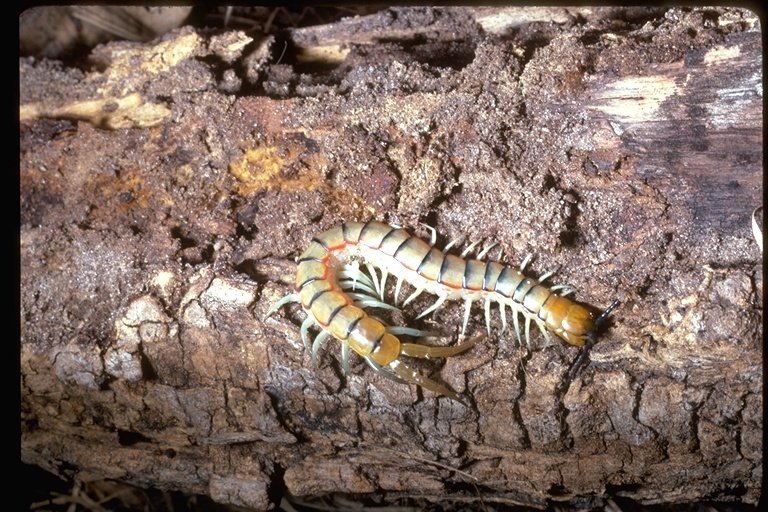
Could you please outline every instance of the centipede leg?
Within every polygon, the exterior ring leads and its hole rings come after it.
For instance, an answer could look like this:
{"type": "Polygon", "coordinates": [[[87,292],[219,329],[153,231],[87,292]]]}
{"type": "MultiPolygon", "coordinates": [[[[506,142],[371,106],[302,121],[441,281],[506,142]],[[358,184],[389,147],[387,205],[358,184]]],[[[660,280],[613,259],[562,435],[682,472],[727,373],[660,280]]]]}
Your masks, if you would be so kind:
{"type": "Polygon", "coordinates": [[[419,315],[415,318],[417,319],[421,318],[437,309],[444,303],[447,298],[447,296],[443,295],[444,296],[439,296],[438,300],[431,306],[424,311],[419,315]]]}
{"type": "Polygon", "coordinates": [[[366,266],[371,276],[377,295],[380,295],[383,301],[383,289],[380,288],[379,283],[375,269],[375,268],[371,263],[367,263],[366,266]]]}
{"type": "Polygon", "coordinates": [[[477,260],[482,260],[487,254],[489,251],[498,245],[497,243],[493,243],[480,251],[480,252],[477,256],[477,260]]]}
{"type": "Polygon", "coordinates": [[[308,338],[308,329],[314,324],[314,320],[312,316],[308,316],[304,321],[301,326],[301,337],[305,348],[309,353],[310,349],[308,338]]]}
{"type": "Polygon", "coordinates": [[[529,352],[531,351],[530,332],[530,325],[531,321],[530,317],[526,317],[525,328],[525,332],[526,344],[529,352]]]}
{"type": "Polygon", "coordinates": [[[322,330],[316,337],[313,343],[311,352],[311,356],[314,366],[317,367],[317,354],[320,347],[330,334],[330,332],[326,330],[322,330]]]}
{"type": "Polygon", "coordinates": [[[386,330],[390,333],[397,336],[401,335],[405,335],[415,337],[432,337],[437,335],[432,332],[401,326],[386,326],[386,330]]]}
{"type": "Polygon", "coordinates": [[[377,298],[366,295],[353,292],[347,292],[348,296],[353,299],[353,304],[361,308],[368,308],[372,307],[394,311],[398,311],[398,308],[381,301],[377,298]]]}
{"type": "Polygon", "coordinates": [[[525,270],[526,266],[529,264],[532,259],[533,255],[532,254],[528,254],[520,266],[520,270],[521,272],[525,270]]]}
{"type": "Polygon", "coordinates": [[[420,224],[425,228],[430,231],[430,238],[429,247],[433,247],[436,242],[437,239],[436,230],[432,227],[426,224],[420,224]]]}
{"type": "Polygon", "coordinates": [[[461,403],[466,406],[467,404],[454,392],[434,381],[418,373],[413,369],[398,360],[396,360],[389,364],[389,367],[394,373],[399,378],[445,396],[461,403]]]}
{"type": "Polygon", "coordinates": [[[551,338],[548,332],[544,326],[544,322],[537,321],[536,323],[543,335],[545,339],[545,344],[543,348],[545,349],[549,346],[551,339],[551,338]]]}
{"type": "Polygon", "coordinates": [[[486,323],[487,331],[489,337],[491,333],[491,319],[490,315],[491,303],[490,297],[485,300],[484,307],[484,315],[486,323]]]}
{"type": "Polygon", "coordinates": [[[293,302],[299,302],[300,298],[298,294],[294,293],[285,296],[273,305],[268,311],[265,317],[269,317],[278,309],[284,305],[293,302]]]}
{"type": "Polygon", "coordinates": [[[502,301],[500,304],[500,314],[502,322],[502,328],[500,332],[502,334],[506,331],[507,327],[507,322],[505,305],[502,301]]]}
{"type": "Polygon", "coordinates": [[[466,299],[465,302],[465,308],[463,320],[462,331],[461,333],[463,337],[464,333],[465,334],[469,319],[471,306],[472,304],[472,300],[470,299],[466,299]]]}
{"type": "Polygon", "coordinates": [[[555,274],[559,269],[557,266],[541,275],[538,279],[539,283],[543,282],[555,274]]]}
{"type": "Polygon", "coordinates": [[[396,284],[394,296],[394,305],[397,306],[401,289],[401,285],[402,285],[404,279],[403,277],[399,277],[396,284]]]}
{"type": "Polygon", "coordinates": [[[453,246],[457,244],[460,240],[459,238],[458,238],[451,241],[444,247],[443,251],[447,253],[453,246]]]}
{"type": "Polygon", "coordinates": [[[349,345],[346,343],[342,343],[341,346],[342,363],[342,367],[345,373],[345,374],[349,375],[351,373],[350,369],[349,360],[349,345]]]}
{"type": "Polygon", "coordinates": [[[423,288],[417,288],[402,304],[403,308],[404,307],[421,294],[425,289],[423,288]]]}
{"type": "Polygon", "coordinates": [[[395,382],[402,384],[409,384],[410,382],[393,374],[377,363],[369,357],[365,357],[364,359],[375,372],[384,377],[395,382]]]}
{"type": "Polygon", "coordinates": [[[460,253],[460,257],[465,259],[467,255],[476,247],[479,242],[480,241],[475,241],[468,246],[460,253]]]}
{"type": "Polygon", "coordinates": [[[381,277],[380,290],[381,294],[380,296],[383,301],[384,299],[384,293],[388,276],[389,275],[387,270],[383,268],[381,277]]]}
{"type": "Polygon", "coordinates": [[[376,295],[374,288],[374,284],[369,277],[360,271],[358,263],[356,262],[343,266],[339,271],[338,275],[341,279],[339,283],[343,288],[355,290],[361,289],[371,295],[376,295]]]}
{"type": "Polygon", "coordinates": [[[514,314],[513,319],[513,323],[516,333],[518,341],[518,345],[522,347],[522,343],[520,326],[519,321],[519,313],[513,311],[514,314]]]}

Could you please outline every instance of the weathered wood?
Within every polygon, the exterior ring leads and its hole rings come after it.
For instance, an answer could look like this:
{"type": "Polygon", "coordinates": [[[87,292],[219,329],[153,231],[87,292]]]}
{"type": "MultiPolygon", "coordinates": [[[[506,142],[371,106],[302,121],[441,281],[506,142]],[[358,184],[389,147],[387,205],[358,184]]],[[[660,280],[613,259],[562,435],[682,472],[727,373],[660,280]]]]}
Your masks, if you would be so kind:
{"type": "MultiPolygon", "coordinates": [[[[508,10],[401,8],[289,34],[292,48],[278,64],[265,62],[272,39],[253,42],[242,32],[207,37],[189,28],[151,44],[109,44],[99,50],[100,71],[83,72],[44,61],[21,60],[21,303],[22,459],[67,477],[85,480],[112,478],[140,485],[208,494],[218,501],[266,509],[280,488],[298,498],[346,494],[455,503],[484,503],[597,506],[616,495],[646,503],[677,503],[708,499],[756,504],[762,480],[762,268],[748,218],[762,198],[762,54],[759,23],[751,12],[737,9],[553,10],[551,22],[513,19],[508,10]],[[580,351],[556,341],[545,349],[539,336],[531,353],[518,346],[514,333],[495,333],[462,356],[416,364],[420,370],[462,394],[468,406],[384,379],[356,359],[351,376],[342,372],[336,343],[326,342],[316,369],[300,343],[301,312],[294,304],[265,320],[267,309],[292,288],[294,262],[315,234],[348,219],[397,222],[417,232],[421,221],[437,227],[442,243],[461,236],[499,242],[513,264],[534,252],[533,274],[561,265],[557,280],[578,286],[577,299],[601,310],[617,298],[623,301],[571,387],[559,388],[580,351]],[[229,96],[238,81],[216,67],[243,61],[242,80],[254,94],[229,96]]],[[[428,298],[389,320],[442,332],[452,344],[462,322],[462,304],[447,304],[420,325],[414,319],[428,298]]],[[[485,330],[481,307],[472,314],[470,332],[485,330]]]]}

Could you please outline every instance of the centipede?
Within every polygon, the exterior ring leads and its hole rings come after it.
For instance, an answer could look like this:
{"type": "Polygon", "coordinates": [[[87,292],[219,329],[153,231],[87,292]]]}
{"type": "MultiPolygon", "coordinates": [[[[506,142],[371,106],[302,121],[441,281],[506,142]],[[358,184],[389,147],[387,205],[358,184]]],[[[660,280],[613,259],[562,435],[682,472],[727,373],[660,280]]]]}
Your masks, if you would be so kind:
{"type": "Polygon", "coordinates": [[[398,309],[403,282],[415,289],[399,306],[404,307],[425,292],[437,296],[436,301],[415,318],[421,318],[437,310],[446,300],[464,300],[462,335],[466,332],[473,303],[483,303],[486,331],[491,334],[491,304],[498,303],[503,333],[507,328],[507,307],[512,313],[512,321],[520,346],[523,332],[529,351],[531,324],[538,326],[548,346],[552,333],[570,345],[584,347],[565,380],[572,379],[584,361],[588,350],[596,341],[598,330],[619,303],[615,301],[596,318],[587,307],[566,297],[576,289],[565,285],[546,286],[541,284],[556,271],[548,272],[536,279],[523,274],[529,258],[518,268],[500,262],[484,260],[492,245],[480,251],[475,258],[466,258],[474,243],[458,256],[448,252],[453,242],[441,250],[436,247],[436,232],[432,228],[429,242],[402,228],[377,221],[347,222],[314,236],[306,250],[298,257],[294,291],[276,302],[267,313],[267,318],[288,303],[300,303],[307,316],[300,328],[302,343],[316,364],[319,347],[331,336],[341,342],[342,367],[348,374],[350,350],[356,352],[377,374],[399,383],[416,385],[465,404],[457,393],[413,369],[403,360],[403,356],[423,359],[452,357],[471,349],[482,336],[478,336],[456,346],[431,346],[401,341],[402,336],[420,337],[433,336],[431,332],[403,326],[390,325],[378,317],[368,313],[369,308],[398,309]],[[384,301],[384,292],[389,276],[395,277],[394,306],[384,301]],[[310,347],[309,329],[320,328],[310,347]],[[361,263],[369,271],[367,276],[360,268],[361,263]]]}

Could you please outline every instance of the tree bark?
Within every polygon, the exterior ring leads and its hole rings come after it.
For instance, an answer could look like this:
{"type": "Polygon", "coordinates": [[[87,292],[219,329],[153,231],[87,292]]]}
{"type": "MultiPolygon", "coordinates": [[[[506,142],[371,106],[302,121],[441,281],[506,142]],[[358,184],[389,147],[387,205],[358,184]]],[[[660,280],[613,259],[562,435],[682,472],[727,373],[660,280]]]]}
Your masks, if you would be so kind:
{"type": "MultiPolygon", "coordinates": [[[[21,58],[21,331],[22,459],[63,476],[86,481],[103,478],[209,495],[220,502],[266,510],[281,493],[300,499],[349,493],[387,504],[405,498],[440,503],[599,506],[611,497],[650,504],[718,500],[757,504],[762,480],[762,264],[749,219],[762,200],[762,30],[755,14],[741,9],[559,9],[395,8],[318,27],[296,29],[277,40],[234,31],[208,36],[187,27],[150,44],[110,43],[93,52],[99,72],[21,58]],[[576,299],[599,312],[616,299],[622,300],[571,385],[561,385],[581,350],[533,333],[530,353],[492,311],[493,333],[461,356],[412,363],[418,370],[461,394],[467,405],[383,378],[353,356],[351,376],[341,369],[338,342],[325,342],[316,368],[299,340],[304,313],[295,303],[266,318],[270,306],[293,289],[295,261],[316,234],[346,221],[385,220],[428,238],[423,222],[438,230],[438,246],[456,238],[500,244],[504,261],[519,266],[528,253],[537,255],[527,269],[534,277],[559,266],[554,282],[577,286],[576,299]]],[[[451,300],[425,319],[415,319],[431,300],[421,297],[389,321],[439,332],[443,338],[417,342],[453,345],[462,326],[463,304],[451,300]]],[[[474,306],[468,333],[485,332],[483,307],[474,306]]]]}

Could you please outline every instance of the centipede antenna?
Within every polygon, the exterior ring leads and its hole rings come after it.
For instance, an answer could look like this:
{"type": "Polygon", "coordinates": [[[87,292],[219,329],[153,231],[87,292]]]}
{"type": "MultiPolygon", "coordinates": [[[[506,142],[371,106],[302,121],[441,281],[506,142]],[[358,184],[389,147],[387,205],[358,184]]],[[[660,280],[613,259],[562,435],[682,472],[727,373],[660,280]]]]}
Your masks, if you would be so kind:
{"type": "Polygon", "coordinates": [[[599,315],[595,322],[596,329],[600,327],[605,321],[613,310],[620,304],[620,300],[615,300],[608,308],[599,315]]]}
{"type": "Polygon", "coordinates": [[[575,377],[578,371],[583,364],[596,339],[596,335],[593,332],[589,337],[587,342],[582,349],[581,353],[579,355],[565,380],[561,383],[560,390],[563,391],[567,390],[575,377]]]}

